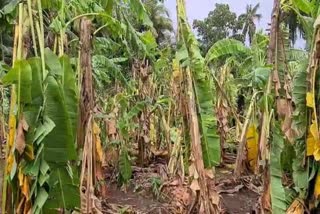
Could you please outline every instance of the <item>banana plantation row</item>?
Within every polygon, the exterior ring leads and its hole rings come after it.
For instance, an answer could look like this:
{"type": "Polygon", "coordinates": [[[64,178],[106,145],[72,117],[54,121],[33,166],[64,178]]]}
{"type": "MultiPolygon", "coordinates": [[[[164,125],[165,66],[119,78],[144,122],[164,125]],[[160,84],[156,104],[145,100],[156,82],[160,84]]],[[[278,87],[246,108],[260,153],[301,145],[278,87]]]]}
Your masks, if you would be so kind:
{"type": "Polygon", "coordinates": [[[106,170],[112,168],[119,184],[127,188],[136,166],[146,168],[160,156],[164,161],[169,178],[178,178],[182,183],[186,182],[194,200],[182,213],[222,213],[225,207],[214,182],[218,169],[228,165],[228,154],[236,147],[235,159],[231,161],[234,180],[241,180],[245,176],[255,177],[262,182],[257,203],[260,213],[283,213],[298,214],[306,212],[317,212],[320,193],[320,136],[319,132],[320,90],[320,0],[274,0],[269,32],[257,32],[251,25],[254,20],[245,23],[243,31],[249,34],[249,45],[244,45],[246,36],[221,39],[206,49],[195,36],[187,19],[185,0],[176,0],[177,10],[177,28],[175,36],[172,36],[173,26],[162,1],[155,0],[24,0],[0,1],[1,44],[0,49],[1,107],[0,140],[4,141],[5,163],[2,172],[2,182],[1,213],[105,213],[102,201],[110,195],[107,183],[106,170]],[[306,43],[305,50],[295,49],[293,45],[294,36],[299,31],[306,43]]]}

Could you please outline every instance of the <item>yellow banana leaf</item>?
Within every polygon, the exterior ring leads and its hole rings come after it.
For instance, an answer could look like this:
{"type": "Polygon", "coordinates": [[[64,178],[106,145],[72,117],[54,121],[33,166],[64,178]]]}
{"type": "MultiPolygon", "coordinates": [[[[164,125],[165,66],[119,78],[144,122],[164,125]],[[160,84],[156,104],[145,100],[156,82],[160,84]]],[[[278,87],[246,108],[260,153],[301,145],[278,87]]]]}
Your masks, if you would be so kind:
{"type": "Polygon", "coordinates": [[[259,138],[256,127],[254,124],[253,124],[248,127],[248,129],[246,135],[247,143],[246,141],[247,151],[247,159],[249,162],[249,164],[250,170],[255,171],[256,165],[257,165],[258,153],[258,142],[259,138]]]}

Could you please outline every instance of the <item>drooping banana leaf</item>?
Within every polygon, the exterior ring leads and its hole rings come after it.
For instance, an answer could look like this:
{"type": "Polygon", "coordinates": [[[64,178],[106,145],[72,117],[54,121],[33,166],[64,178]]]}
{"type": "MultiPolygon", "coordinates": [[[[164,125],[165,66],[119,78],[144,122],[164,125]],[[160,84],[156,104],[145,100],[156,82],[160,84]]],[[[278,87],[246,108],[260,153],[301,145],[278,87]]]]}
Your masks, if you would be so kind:
{"type": "Polygon", "coordinates": [[[36,214],[41,213],[42,208],[47,200],[49,196],[49,195],[45,189],[46,188],[40,188],[40,190],[39,190],[32,208],[32,213],[36,214]]]}
{"type": "Polygon", "coordinates": [[[66,106],[71,124],[71,128],[73,137],[73,142],[76,140],[75,136],[77,128],[78,112],[78,98],[76,82],[75,73],[71,66],[69,57],[67,56],[61,56],[60,61],[63,71],[64,78],[63,79],[64,97],[65,95],[66,106]]]}
{"type": "Polygon", "coordinates": [[[272,209],[272,213],[283,214],[285,214],[288,207],[291,203],[292,202],[288,202],[288,195],[285,188],[282,183],[283,170],[282,167],[281,160],[281,156],[283,152],[284,146],[284,137],[281,133],[280,125],[276,123],[273,129],[273,138],[271,146],[270,169],[270,178],[271,192],[270,190],[272,209]]]}
{"type": "Polygon", "coordinates": [[[21,0],[12,0],[8,1],[2,1],[0,4],[3,7],[1,8],[0,9],[0,17],[1,19],[3,15],[6,15],[12,13],[15,9],[20,1],[21,0]]]}
{"type": "Polygon", "coordinates": [[[48,48],[46,48],[44,52],[45,56],[46,66],[49,71],[50,71],[52,75],[57,75],[61,76],[63,75],[62,71],[63,72],[58,56],[57,56],[48,48]]]}
{"type": "Polygon", "coordinates": [[[298,9],[307,14],[311,14],[313,10],[313,7],[312,3],[308,0],[294,0],[290,1],[292,2],[294,7],[298,9]]]}
{"type": "Polygon", "coordinates": [[[79,176],[76,172],[76,170],[71,168],[70,166],[62,167],[58,165],[51,165],[51,170],[50,177],[48,182],[50,187],[49,195],[50,195],[44,206],[43,212],[48,213],[52,212],[57,208],[73,209],[76,207],[80,208],[80,203],[79,180],[79,176]]]}
{"type": "Polygon", "coordinates": [[[307,84],[307,74],[306,70],[300,70],[295,76],[293,82],[293,92],[292,90],[293,97],[293,101],[296,107],[294,113],[293,122],[297,131],[298,131],[300,137],[304,135],[306,132],[307,128],[307,108],[306,104],[307,84]]]}
{"type": "Polygon", "coordinates": [[[32,77],[32,73],[30,65],[27,60],[17,60],[19,61],[15,61],[13,68],[2,78],[2,82],[4,85],[8,85],[15,84],[17,85],[16,90],[17,88],[18,101],[20,97],[20,102],[23,103],[31,103],[31,89],[32,77]]]}
{"type": "Polygon", "coordinates": [[[150,19],[145,7],[141,0],[130,0],[130,7],[136,14],[138,18],[142,21],[143,21],[143,24],[150,27],[153,27],[153,23],[150,19]]]}
{"type": "Polygon", "coordinates": [[[224,56],[231,55],[249,54],[250,52],[250,50],[241,42],[237,40],[233,39],[222,39],[215,43],[209,50],[206,56],[206,63],[208,63],[214,60],[224,56]]]}
{"type": "Polygon", "coordinates": [[[39,122],[39,118],[42,110],[43,110],[43,100],[44,102],[43,95],[42,76],[41,59],[39,58],[30,58],[32,59],[28,59],[28,61],[31,67],[32,71],[31,100],[32,98],[32,100],[30,104],[26,104],[23,109],[23,114],[29,126],[29,129],[26,135],[26,143],[28,144],[26,148],[26,152],[30,157],[34,156],[34,146],[33,144],[35,140],[35,134],[38,129],[39,122]]]}
{"type": "Polygon", "coordinates": [[[292,165],[293,173],[292,173],[294,185],[295,185],[294,190],[298,193],[300,198],[305,199],[307,195],[308,184],[309,174],[308,170],[308,165],[305,166],[305,161],[306,145],[305,138],[303,137],[296,140],[294,146],[296,156],[293,160],[292,165]]]}
{"type": "Polygon", "coordinates": [[[186,14],[183,2],[178,3],[178,15],[180,26],[180,35],[183,40],[189,56],[190,64],[189,64],[192,75],[198,110],[199,118],[199,126],[201,129],[202,136],[201,138],[203,153],[203,157],[204,163],[207,168],[211,167],[220,163],[221,152],[219,136],[217,134],[216,124],[217,124],[213,109],[214,94],[213,93],[212,82],[210,78],[209,71],[205,67],[205,60],[201,55],[198,43],[194,35],[191,30],[189,25],[187,21],[186,14]]]}
{"type": "Polygon", "coordinates": [[[48,75],[47,82],[47,87],[45,91],[46,103],[44,114],[50,118],[55,124],[55,128],[44,138],[44,153],[46,154],[44,158],[49,162],[64,162],[64,163],[70,160],[75,160],[77,156],[75,146],[74,136],[73,129],[73,124],[70,115],[70,111],[76,112],[78,109],[71,109],[65,96],[62,84],[58,82],[54,77],[48,75]]]}
{"type": "Polygon", "coordinates": [[[42,82],[43,84],[42,76],[41,59],[39,58],[30,58],[32,59],[28,59],[28,61],[31,67],[32,71],[32,89],[31,87],[32,93],[32,103],[42,104],[43,100],[43,87],[42,82]]]}
{"type": "Polygon", "coordinates": [[[26,105],[23,110],[24,111],[24,115],[30,127],[36,127],[36,122],[38,117],[41,110],[41,106],[43,105],[43,93],[42,80],[41,59],[39,58],[30,58],[32,59],[28,59],[28,61],[31,67],[32,73],[31,95],[31,104],[26,105]]]}

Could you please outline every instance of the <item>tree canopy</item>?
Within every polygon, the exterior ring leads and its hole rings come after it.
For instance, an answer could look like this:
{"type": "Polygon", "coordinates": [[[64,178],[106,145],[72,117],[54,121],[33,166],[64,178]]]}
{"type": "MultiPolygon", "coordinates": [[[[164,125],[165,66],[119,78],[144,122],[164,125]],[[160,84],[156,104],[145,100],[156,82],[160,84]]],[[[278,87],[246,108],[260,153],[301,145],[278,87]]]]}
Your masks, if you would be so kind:
{"type": "Polygon", "coordinates": [[[243,40],[240,30],[242,30],[242,22],[239,22],[238,18],[236,13],[231,11],[228,4],[221,4],[217,3],[214,10],[209,12],[208,16],[203,20],[194,20],[193,24],[193,28],[197,31],[197,35],[199,36],[199,40],[201,45],[201,50],[206,53],[210,47],[216,42],[222,39],[227,38],[234,38],[239,40],[243,40]]]}

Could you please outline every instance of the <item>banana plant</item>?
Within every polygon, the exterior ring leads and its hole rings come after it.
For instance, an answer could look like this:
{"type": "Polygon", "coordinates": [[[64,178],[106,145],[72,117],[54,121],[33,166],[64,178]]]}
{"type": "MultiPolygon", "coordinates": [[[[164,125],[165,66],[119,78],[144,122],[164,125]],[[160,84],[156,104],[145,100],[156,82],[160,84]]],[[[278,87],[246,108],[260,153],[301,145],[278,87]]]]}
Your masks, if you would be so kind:
{"type": "Polygon", "coordinates": [[[188,59],[184,61],[180,60],[179,62],[183,77],[187,83],[186,86],[186,101],[188,108],[189,115],[188,117],[191,141],[191,155],[193,158],[191,165],[198,176],[194,176],[194,172],[189,172],[191,177],[193,175],[194,182],[198,183],[199,189],[193,189],[193,191],[200,191],[200,198],[199,205],[203,207],[205,213],[219,213],[219,203],[211,203],[209,200],[209,192],[204,173],[204,167],[210,168],[220,163],[221,155],[221,151],[219,139],[217,132],[216,124],[217,124],[213,110],[213,105],[214,97],[211,78],[209,72],[205,66],[205,60],[201,55],[198,43],[188,24],[186,16],[185,4],[183,0],[177,0],[177,6],[178,22],[180,49],[177,53],[178,57],[180,54],[180,59],[188,59]]]}

